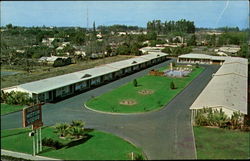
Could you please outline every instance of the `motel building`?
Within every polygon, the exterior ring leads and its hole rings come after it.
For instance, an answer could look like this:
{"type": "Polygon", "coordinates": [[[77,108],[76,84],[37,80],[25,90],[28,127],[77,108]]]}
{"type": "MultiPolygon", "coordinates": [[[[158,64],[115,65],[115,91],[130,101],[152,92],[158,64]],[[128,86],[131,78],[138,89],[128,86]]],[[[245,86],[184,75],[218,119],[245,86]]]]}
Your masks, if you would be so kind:
{"type": "Polygon", "coordinates": [[[189,63],[196,64],[194,63],[203,64],[217,64],[222,65],[223,63],[227,58],[228,57],[218,56],[212,56],[203,54],[199,54],[192,53],[188,54],[182,55],[178,57],[177,62],[184,63],[189,63]]]}
{"type": "Polygon", "coordinates": [[[195,124],[195,119],[198,110],[205,107],[219,110],[222,109],[229,118],[233,115],[233,112],[239,112],[246,117],[248,113],[247,108],[248,108],[247,103],[247,94],[248,72],[248,60],[243,58],[235,57],[223,57],[219,58],[218,56],[210,56],[202,54],[185,54],[187,55],[182,55],[178,57],[178,62],[182,63],[189,63],[212,64],[218,64],[213,61],[222,61],[221,66],[217,72],[213,74],[213,77],[194,102],[190,107],[191,113],[191,121],[194,126],[195,124]]]}
{"type": "Polygon", "coordinates": [[[0,89],[6,92],[17,91],[26,92],[34,99],[39,102],[51,102],[55,101],[60,100],[68,96],[77,94],[117,79],[122,77],[128,75],[157,64],[167,60],[167,54],[160,52],[152,52],[152,53],[134,58],[129,59],[108,64],[89,69],[67,74],[49,78],[27,83],[11,87],[0,89]]]}

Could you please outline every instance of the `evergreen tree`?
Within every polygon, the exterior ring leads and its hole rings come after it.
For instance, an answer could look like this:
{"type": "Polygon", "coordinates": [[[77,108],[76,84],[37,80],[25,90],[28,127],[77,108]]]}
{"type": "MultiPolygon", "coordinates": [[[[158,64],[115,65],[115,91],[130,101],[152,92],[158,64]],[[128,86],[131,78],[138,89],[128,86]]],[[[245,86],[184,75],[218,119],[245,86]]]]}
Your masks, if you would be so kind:
{"type": "Polygon", "coordinates": [[[172,89],[176,89],[175,83],[172,81],[170,84],[170,88],[172,89]]]}
{"type": "Polygon", "coordinates": [[[133,82],[134,87],[137,87],[138,85],[138,83],[136,79],[134,79],[133,82]]]}

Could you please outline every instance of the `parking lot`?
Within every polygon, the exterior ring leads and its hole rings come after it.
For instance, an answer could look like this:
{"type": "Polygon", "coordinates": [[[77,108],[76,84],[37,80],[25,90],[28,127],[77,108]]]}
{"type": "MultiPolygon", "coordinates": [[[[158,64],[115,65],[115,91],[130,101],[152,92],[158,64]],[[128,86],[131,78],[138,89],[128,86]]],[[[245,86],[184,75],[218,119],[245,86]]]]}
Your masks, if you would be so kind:
{"type": "MultiPolygon", "coordinates": [[[[189,107],[211,79],[213,74],[219,69],[219,66],[213,66],[209,65],[203,66],[207,69],[196,78],[181,92],[168,104],[162,110],[140,114],[122,115],[117,115],[98,113],[84,108],[83,104],[89,99],[109,91],[146,74],[152,69],[156,69],[169,64],[173,59],[128,76],[78,95],[53,104],[45,104],[43,107],[43,120],[45,125],[52,125],[59,122],[67,122],[73,120],[80,119],[85,121],[87,127],[105,131],[113,133],[131,142],[137,146],[142,148],[149,159],[195,159],[195,150],[194,141],[190,119],[190,114],[189,107]]],[[[7,129],[21,127],[22,125],[21,112],[17,112],[5,116],[1,116],[1,129],[7,129]]]]}

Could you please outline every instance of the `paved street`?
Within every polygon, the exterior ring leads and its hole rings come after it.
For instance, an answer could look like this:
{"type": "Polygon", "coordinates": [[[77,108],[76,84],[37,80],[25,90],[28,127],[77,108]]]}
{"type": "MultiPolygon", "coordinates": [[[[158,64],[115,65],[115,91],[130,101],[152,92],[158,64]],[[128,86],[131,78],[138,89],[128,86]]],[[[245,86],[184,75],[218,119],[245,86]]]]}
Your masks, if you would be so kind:
{"type": "MultiPolygon", "coordinates": [[[[105,131],[113,133],[131,142],[137,146],[142,148],[149,159],[195,159],[195,150],[194,141],[190,119],[190,114],[189,107],[204,88],[213,76],[210,76],[218,70],[219,66],[204,66],[206,67],[205,71],[196,78],[164,108],[158,111],[141,114],[123,115],[113,115],[94,112],[83,107],[83,103],[85,102],[93,96],[97,96],[102,94],[136,78],[147,74],[151,69],[163,66],[169,63],[169,61],[163,63],[110,83],[100,87],[62,101],[54,104],[47,104],[43,106],[43,120],[46,125],[52,125],[58,122],[69,122],[72,120],[81,119],[86,122],[87,127],[105,131]]],[[[1,128],[5,129],[21,127],[21,112],[17,112],[9,115],[1,116],[1,128]]]]}

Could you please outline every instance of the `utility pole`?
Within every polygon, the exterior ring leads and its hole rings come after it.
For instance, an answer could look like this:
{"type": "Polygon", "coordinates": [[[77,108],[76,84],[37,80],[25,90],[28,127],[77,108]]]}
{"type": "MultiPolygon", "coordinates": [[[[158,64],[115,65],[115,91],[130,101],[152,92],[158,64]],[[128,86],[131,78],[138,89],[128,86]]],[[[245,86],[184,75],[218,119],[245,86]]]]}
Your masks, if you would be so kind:
{"type": "Polygon", "coordinates": [[[87,12],[86,16],[87,22],[87,30],[89,27],[89,23],[88,25],[89,20],[88,15],[88,5],[87,8],[87,12]]]}

